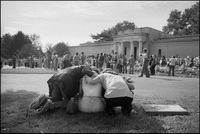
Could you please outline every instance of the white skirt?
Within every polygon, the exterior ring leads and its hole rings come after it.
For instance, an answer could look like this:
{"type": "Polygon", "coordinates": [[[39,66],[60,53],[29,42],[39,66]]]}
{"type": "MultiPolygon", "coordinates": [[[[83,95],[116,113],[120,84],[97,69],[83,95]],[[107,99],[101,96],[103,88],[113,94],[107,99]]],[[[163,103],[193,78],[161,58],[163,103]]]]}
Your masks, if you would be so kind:
{"type": "Polygon", "coordinates": [[[83,96],[83,97],[79,99],[78,108],[80,112],[92,113],[99,112],[103,112],[105,108],[105,102],[103,98],[102,97],[92,96],[83,96]]]}

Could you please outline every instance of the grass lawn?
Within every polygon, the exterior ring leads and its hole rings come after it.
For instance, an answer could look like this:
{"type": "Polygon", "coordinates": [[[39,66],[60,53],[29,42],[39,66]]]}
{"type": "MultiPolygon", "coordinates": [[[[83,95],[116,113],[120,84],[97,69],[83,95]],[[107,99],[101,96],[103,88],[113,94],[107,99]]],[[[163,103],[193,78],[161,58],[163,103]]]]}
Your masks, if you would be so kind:
{"type": "MultiPolygon", "coordinates": [[[[114,116],[108,116],[105,112],[100,113],[90,114],[83,113],[79,113],[72,115],[66,114],[64,109],[58,109],[44,114],[38,115],[32,111],[28,109],[28,107],[32,100],[39,95],[35,93],[22,90],[17,92],[9,91],[5,93],[1,93],[1,133],[64,133],[68,132],[69,133],[199,133],[199,99],[192,96],[183,96],[179,98],[171,99],[166,98],[152,97],[147,95],[143,96],[134,95],[133,108],[138,114],[133,113],[130,117],[123,116],[118,108],[117,111],[117,115],[113,117],[114,116]],[[181,106],[185,108],[189,111],[189,115],[162,116],[162,115],[157,116],[149,115],[145,114],[140,104],[151,104],[155,103],[159,104],[164,102],[167,104],[174,104],[178,102],[181,106]]],[[[21,73],[25,71],[20,69],[2,69],[1,73],[21,73]]],[[[27,71],[26,69],[26,73],[45,73],[41,70],[37,72],[38,71],[31,69],[27,71]]],[[[51,74],[51,70],[44,70],[51,74]]]]}

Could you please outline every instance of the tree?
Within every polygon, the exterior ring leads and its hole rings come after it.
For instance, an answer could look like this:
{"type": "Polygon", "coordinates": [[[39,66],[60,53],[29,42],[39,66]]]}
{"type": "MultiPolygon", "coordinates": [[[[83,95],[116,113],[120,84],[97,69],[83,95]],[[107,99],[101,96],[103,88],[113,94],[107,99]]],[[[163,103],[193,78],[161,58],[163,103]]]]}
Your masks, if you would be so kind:
{"type": "Polygon", "coordinates": [[[31,43],[24,45],[21,49],[17,51],[18,54],[20,58],[26,58],[29,56],[29,52],[30,53],[36,57],[44,56],[44,54],[41,47],[39,46],[40,47],[36,47],[32,44],[31,43]]]}
{"type": "Polygon", "coordinates": [[[49,43],[47,44],[46,44],[45,48],[47,53],[48,50],[49,51],[51,51],[52,53],[53,44],[49,43]]]}
{"type": "Polygon", "coordinates": [[[4,34],[1,38],[1,56],[4,58],[11,58],[13,54],[9,51],[9,50],[13,49],[11,47],[13,37],[8,33],[6,34],[4,34]]]}
{"type": "Polygon", "coordinates": [[[124,21],[122,22],[117,23],[114,27],[113,27],[106,30],[103,30],[99,35],[98,33],[95,35],[92,34],[90,35],[92,39],[99,41],[113,41],[113,36],[118,35],[116,34],[120,31],[124,31],[128,29],[130,29],[134,30],[136,26],[134,23],[128,21],[124,21]]]}
{"type": "Polygon", "coordinates": [[[42,46],[41,45],[40,40],[40,36],[36,34],[32,34],[28,36],[30,37],[29,38],[32,44],[36,47],[42,46]]]}
{"type": "Polygon", "coordinates": [[[18,33],[14,35],[13,36],[12,42],[11,45],[11,49],[8,51],[10,51],[12,55],[16,52],[20,50],[24,45],[32,43],[31,42],[29,39],[28,35],[25,35],[22,31],[18,31],[18,33]]]}
{"type": "Polygon", "coordinates": [[[68,43],[65,44],[64,42],[59,42],[61,43],[57,43],[52,49],[52,52],[57,52],[60,57],[62,57],[66,51],[69,51],[68,47],[68,43]]]}
{"type": "Polygon", "coordinates": [[[18,33],[12,36],[8,33],[3,35],[1,38],[1,56],[4,58],[12,58],[13,55],[16,51],[20,58],[24,58],[26,57],[31,53],[38,57],[39,55],[43,55],[43,54],[40,43],[38,46],[38,43],[39,35],[33,34],[35,36],[29,36],[31,37],[30,39],[28,35],[26,35],[23,32],[19,31],[18,33]]]}
{"type": "Polygon", "coordinates": [[[198,2],[190,8],[189,9],[185,9],[183,13],[182,12],[175,9],[176,10],[171,11],[170,16],[169,14],[169,19],[167,19],[167,26],[163,26],[163,32],[168,33],[174,35],[186,35],[195,34],[199,34],[199,2],[198,2]]]}

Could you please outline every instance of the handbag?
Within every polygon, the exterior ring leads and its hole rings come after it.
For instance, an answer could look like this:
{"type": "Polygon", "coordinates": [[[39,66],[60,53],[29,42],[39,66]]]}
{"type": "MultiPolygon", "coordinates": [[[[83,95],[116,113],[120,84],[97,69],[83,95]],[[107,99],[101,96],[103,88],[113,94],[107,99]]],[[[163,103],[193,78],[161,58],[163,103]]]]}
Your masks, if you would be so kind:
{"type": "Polygon", "coordinates": [[[67,102],[66,109],[66,113],[69,114],[73,114],[77,112],[78,112],[78,99],[73,97],[72,97],[68,103],[67,102]]]}

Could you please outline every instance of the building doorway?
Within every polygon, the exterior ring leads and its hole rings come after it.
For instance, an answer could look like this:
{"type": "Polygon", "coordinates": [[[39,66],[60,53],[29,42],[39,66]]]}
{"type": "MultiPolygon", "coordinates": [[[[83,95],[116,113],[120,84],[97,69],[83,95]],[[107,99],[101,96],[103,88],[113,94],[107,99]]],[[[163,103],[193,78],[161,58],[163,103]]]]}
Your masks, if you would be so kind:
{"type": "Polygon", "coordinates": [[[158,49],[158,56],[161,57],[161,53],[162,53],[161,49],[158,49]]]}
{"type": "Polygon", "coordinates": [[[134,47],[134,59],[136,59],[137,55],[137,47],[134,47]]]}

